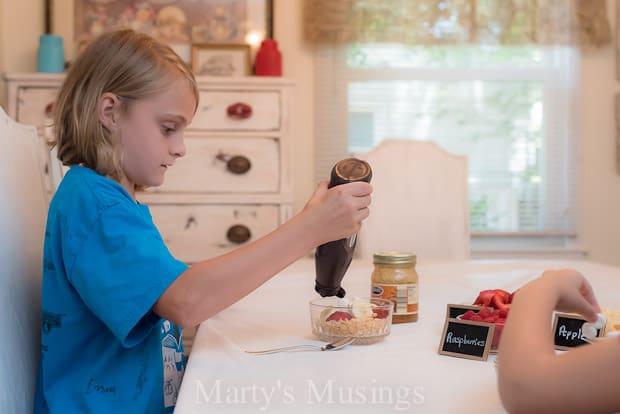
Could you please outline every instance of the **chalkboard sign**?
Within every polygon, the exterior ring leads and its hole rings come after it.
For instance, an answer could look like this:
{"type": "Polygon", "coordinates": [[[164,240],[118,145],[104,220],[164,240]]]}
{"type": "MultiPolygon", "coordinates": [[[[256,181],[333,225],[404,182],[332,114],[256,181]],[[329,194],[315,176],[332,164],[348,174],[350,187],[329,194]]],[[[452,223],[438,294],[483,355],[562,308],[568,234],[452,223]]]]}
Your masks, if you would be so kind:
{"type": "MultiPolygon", "coordinates": [[[[582,328],[583,324],[587,321],[579,315],[555,312],[553,327],[555,349],[564,350],[588,344],[587,338],[583,335],[582,328]]],[[[602,329],[597,331],[597,337],[602,334],[602,329]]]]}
{"type": "Polygon", "coordinates": [[[439,348],[439,354],[478,360],[486,360],[490,349],[495,328],[494,324],[471,321],[467,321],[451,318],[446,318],[439,348]]]}
{"type": "Polygon", "coordinates": [[[452,304],[447,304],[447,318],[455,318],[465,313],[469,310],[473,310],[475,313],[484,308],[481,306],[472,305],[452,304]]]}

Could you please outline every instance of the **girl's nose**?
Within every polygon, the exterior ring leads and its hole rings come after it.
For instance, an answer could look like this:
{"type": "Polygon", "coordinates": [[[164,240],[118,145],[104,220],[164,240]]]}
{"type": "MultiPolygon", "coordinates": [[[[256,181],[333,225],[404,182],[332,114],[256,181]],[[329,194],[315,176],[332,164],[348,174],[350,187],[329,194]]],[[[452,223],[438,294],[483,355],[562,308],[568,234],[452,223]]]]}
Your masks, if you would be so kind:
{"type": "Polygon", "coordinates": [[[183,136],[179,136],[181,137],[178,139],[173,140],[171,146],[170,151],[173,156],[178,157],[176,158],[183,157],[186,153],[186,149],[183,136]]]}

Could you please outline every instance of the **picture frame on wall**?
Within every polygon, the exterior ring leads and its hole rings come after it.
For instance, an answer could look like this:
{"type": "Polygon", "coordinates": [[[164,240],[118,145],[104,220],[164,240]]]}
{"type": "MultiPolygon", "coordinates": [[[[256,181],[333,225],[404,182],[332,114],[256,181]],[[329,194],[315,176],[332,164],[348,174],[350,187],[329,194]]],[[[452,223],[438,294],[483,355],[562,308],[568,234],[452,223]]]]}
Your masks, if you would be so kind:
{"type": "Polygon", "coordinates": [[[129,28],[146,33],[169,45],[189,63],[191,59],[191,44],[247,44],[252,41],[260,43],[262,39],[271,37],[272,28],[273,0],[146,0],[142,1],[126,0],[46,0],[46,15],[51,22],[48,29],[54,34],[59,35],[63,38],[67,60],[72,61],[80,50],[99,34],[123,28],[129,28]]]}
{"type": "Polygon", "coordinates": [[[216,44],[201,43],[203,44],[193,44],[191,50],[191,66],[195,75],[202,76],[213,76],[236,77],[251,75],[251,67],[250,46],[246,44],[242,45],[216,44]]]}

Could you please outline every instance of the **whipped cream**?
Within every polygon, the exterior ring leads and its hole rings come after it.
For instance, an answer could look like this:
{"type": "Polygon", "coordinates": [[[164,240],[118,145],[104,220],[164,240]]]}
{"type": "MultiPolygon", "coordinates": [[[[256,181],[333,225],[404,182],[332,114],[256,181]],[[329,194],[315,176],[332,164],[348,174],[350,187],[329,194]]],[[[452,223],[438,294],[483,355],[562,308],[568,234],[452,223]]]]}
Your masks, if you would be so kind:
{"type": "Polygon", "coordinates": [[[363,320],[373,319],[374,316],[372,304],[367,300],[360,298],[355,298],[351,303],[351,310],[354,317],[358,319],[363,320]]]}

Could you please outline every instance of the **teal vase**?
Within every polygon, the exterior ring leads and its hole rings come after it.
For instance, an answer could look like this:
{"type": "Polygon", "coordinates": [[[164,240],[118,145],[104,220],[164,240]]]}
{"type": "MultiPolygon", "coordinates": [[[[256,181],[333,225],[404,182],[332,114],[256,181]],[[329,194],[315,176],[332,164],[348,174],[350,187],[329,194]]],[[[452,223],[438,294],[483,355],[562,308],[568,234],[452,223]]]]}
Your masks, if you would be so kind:
{"type": "Polygon", "coordinates": [[[64,55],[63,40],[60,36],[45,34],[40,36],[37,60],[37,68],[38,72],[56,73],[60,73],[64,72],[64,55]]]}

